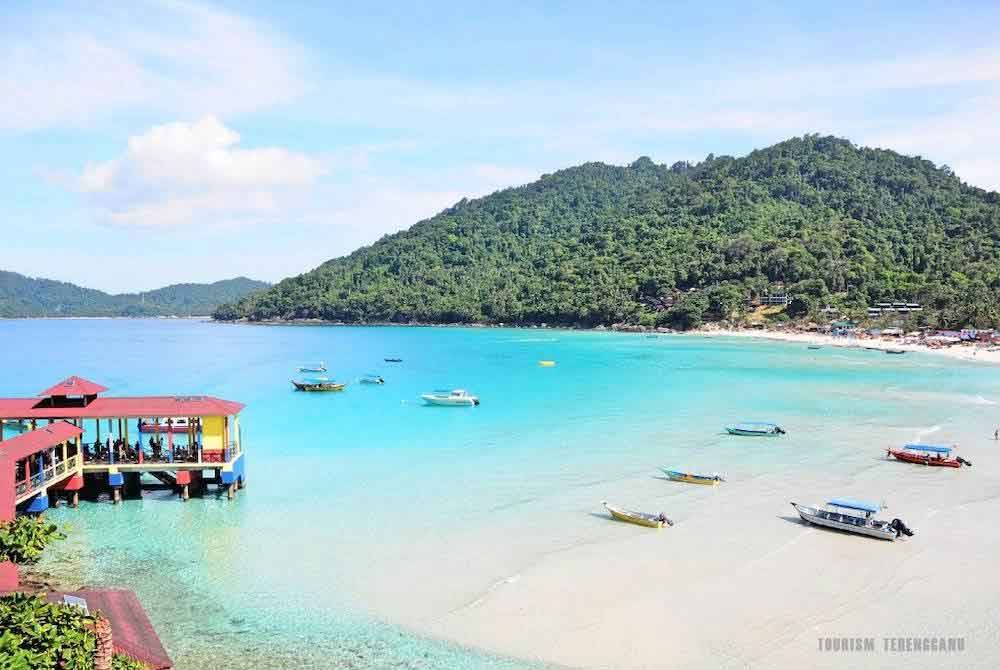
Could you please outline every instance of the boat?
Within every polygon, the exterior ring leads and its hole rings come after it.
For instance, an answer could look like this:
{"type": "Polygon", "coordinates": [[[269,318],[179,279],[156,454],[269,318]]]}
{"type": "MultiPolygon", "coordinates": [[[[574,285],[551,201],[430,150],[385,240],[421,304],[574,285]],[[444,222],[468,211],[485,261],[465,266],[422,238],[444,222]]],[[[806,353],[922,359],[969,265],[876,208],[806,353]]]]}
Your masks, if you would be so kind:
{"type": "Polygon", "coordinates": [[[901,355],[906,353],[906,351],[901,349],[886,349],[885,352],[886,354],[901,355]]]}
{"type": "Polygon", "coordinates": [[[310,373],[319,373],[328,372],[324,362],[320,362],[315,364],[309,364],[298,367],[299,372],[310,373]]]}
{"type": "Polygon", "coordinates": [[[293,379],[291,382],[297,391],[316,392],[323,392],[342,391],[346,386],[346,384],[333,381],[323,377],[316,377],[297,381],[293,379]]]}
{"type": "Polygon", "coordinates": [[[959,468],[963,465],[972,466],[971,462],[959,457],[951,458],[952,447],[936,445],[914,444],[907,444],[901,449],[887,448],[887,455],[901,461],[929,466],[959,468]]]}
{"type": "Polygon", "coordinates": [[[671,526],[675,523],[662,513],[656,515],[619,508],[611,505],[605,501],[602,501],[603,506],[606,508],[613,518],[622,521],[653,528],[662,528],[664,525],[671,526]]]}
{"type": "Polygon", "coordinates": [[[460,389],[455,389],[450,391],[436,391],[432,393],[422,394],[421,397],[428,405],[445,406],[477,406],[481,403],[477,397],[469,394],[466,390],[460,389]]]}
{"type": "MultiPolygon", "coordinates": [[[[187,417],[171,417],[164,419],[139,419],[138,424],[139,433],[161,433],[184,434],[188,433],[190,423],[187,417]]],[[[201,430],[200,425],[195,424],[195,430],[201,430]]]]}
{"type": "Polygon", "coordinates": [[[730,435],[749,436],[776,436],[783,435],[787,432],[777,424],[764,422],[744,422],[726,426],[726,430],[730,435]]]}
{"type": "Polygon", "coordinates": [[[812,350],[817,350],[822,349],[822,345],[808,345],[807,349],[812,350]]]}
{"type": "Polygon", "coordinates": [[[725,481],[724,477],[717,473],[713,473],[710,475],[699,474],[682,471],[672,470],[665,468],[660,469],[667,475],[670,480],[675,481],[697,484],[710,485],[725,481]]]}
{"type": "Polygon", "coordinates": [[[913,532],[898,517],[890,522],[873,518],[883,507],[867,502],[838,498],[827,502],[828,507],[835,508],[831,510],[815,507],[791,503],[803,520],[811,524],[890,541],[894,541],[902,535],[912,536],[913,532]],[[857,512],[864,513],[860,516],[857,512]]]}
{"type": "Polygon", "coordinates": [[[556,362],[551,360],[540,360],[539,362],[538,360],[538,365],[542,367],[552,367],[556,366],[556,362]]]}
{"type": "Polygon", "coordinates": [[[367,374],[360,378],[360,383],[367,384],[383,385],[385,382],[384,378],[379,375],[371,374],[367,374]]]}
{"type": "Polygon", "coordinates": [[[402,358],[384,358],[385,363],[386,362],[393,363],[398,363],[402,362],[402,358]]]}

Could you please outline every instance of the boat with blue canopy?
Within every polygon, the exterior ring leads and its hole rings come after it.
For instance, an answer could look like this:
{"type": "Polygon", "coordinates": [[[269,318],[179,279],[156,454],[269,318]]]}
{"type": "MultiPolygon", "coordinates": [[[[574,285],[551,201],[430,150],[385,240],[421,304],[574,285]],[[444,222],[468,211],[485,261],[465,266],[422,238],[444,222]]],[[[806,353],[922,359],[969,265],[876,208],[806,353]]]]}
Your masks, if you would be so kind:
{"type": "Polygon", "coordinates": [[[891,457],[904,462],[929,466],[959,468],[963,465],[971,467],[972,463],[961,457],[950,457],[954,447],[939,445],[911,443],[900,449],[887,448],[887,457],[891,457]]]}
{"type": "Polygon", "coordinates": [[[297,391],[312,392],[327,392],[342,391],[346,386],[346,384],[333,381],[325,377],[313,377],[299,380],[292,380],[291,382],[297,391]]]}
{"type": "Polygon", "coordinates": [[[730,435],[749,436],[777,436],[784,435],[786,432],[780,425],[768,422],[745,421],[726,426],[726,430],[730,435]]]}
{"type": "Polygon", "coordinates": [[[884,506],[869,502],[845,498],[834,498],[825,503],[830,509],[825,509],[819,506],[809,506],[791,503],[804,521],[811,524],[884,540],[894,541],[901,536],[912,536],[913,532],[898,518],[888,521],[873,518],[884,506]]]}

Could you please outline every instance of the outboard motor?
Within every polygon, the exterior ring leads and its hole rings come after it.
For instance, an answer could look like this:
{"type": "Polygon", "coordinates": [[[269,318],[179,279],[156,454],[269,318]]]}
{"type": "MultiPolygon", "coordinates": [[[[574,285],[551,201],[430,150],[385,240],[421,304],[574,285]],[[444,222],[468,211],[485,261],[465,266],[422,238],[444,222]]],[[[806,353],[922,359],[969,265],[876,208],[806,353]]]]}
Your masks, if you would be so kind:
{"type": "Polygon", "coordinates": [[[896,536],[899,537],[902,535],[913,536],[914,532],[910,529],[898,518],[894,518],[890,524],[890,527],[896,532],[896,536]]]}
{"type": "Polygon", "coordinates": [[[973,466],[972,465],[972,463],[968,461],[961,457],[957,457],[956,459],[959,463],[969,467],[973,466]]]}

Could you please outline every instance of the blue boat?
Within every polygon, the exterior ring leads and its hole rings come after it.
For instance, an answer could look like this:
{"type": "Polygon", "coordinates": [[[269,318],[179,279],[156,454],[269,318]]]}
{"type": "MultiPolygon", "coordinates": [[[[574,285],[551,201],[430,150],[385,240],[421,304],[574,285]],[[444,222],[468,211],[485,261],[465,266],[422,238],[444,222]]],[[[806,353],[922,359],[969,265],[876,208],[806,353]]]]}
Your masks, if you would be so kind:
{"type": "Polygon", "coordinates": [[[730,435],[749,436],[777,436],[784,435],[786,431],[777,424],[766,422],[743,422],[726,426],[726,430],[730,435]]]}

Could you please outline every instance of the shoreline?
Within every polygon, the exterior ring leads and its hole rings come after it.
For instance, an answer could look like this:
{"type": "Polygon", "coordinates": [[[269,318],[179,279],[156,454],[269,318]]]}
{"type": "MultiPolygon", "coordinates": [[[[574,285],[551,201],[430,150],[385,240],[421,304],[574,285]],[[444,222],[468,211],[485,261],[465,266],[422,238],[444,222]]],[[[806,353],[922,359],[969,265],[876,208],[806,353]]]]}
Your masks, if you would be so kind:
{"type": "Polygon", "coordinates": [[[580,327],[536,325],[451,323],[351,323],[311,319],[250,321],[246,320],[226,321],[207,319],[208,323],[224,325],[323,327],[381,328],[391,327],[414,328],[509,329],[516,330],[543,330],[557,332],[591,332],[639,335],[662,335],[745,338],[844,348],[887,350],[894,349],[909,352],[930,354],[967,362],[1000,365],[1000,346],[988,346],[978,343],[963,343],[946,346],[931,347],[925,344],[878,337],[836,336],[814,332],[806,332],[788,329],[758,329],[726,327],[710,324],[688,331],[681,331],[665,328],[648,328],[640,326],[617,327],[613,326],[580,327]]]}

